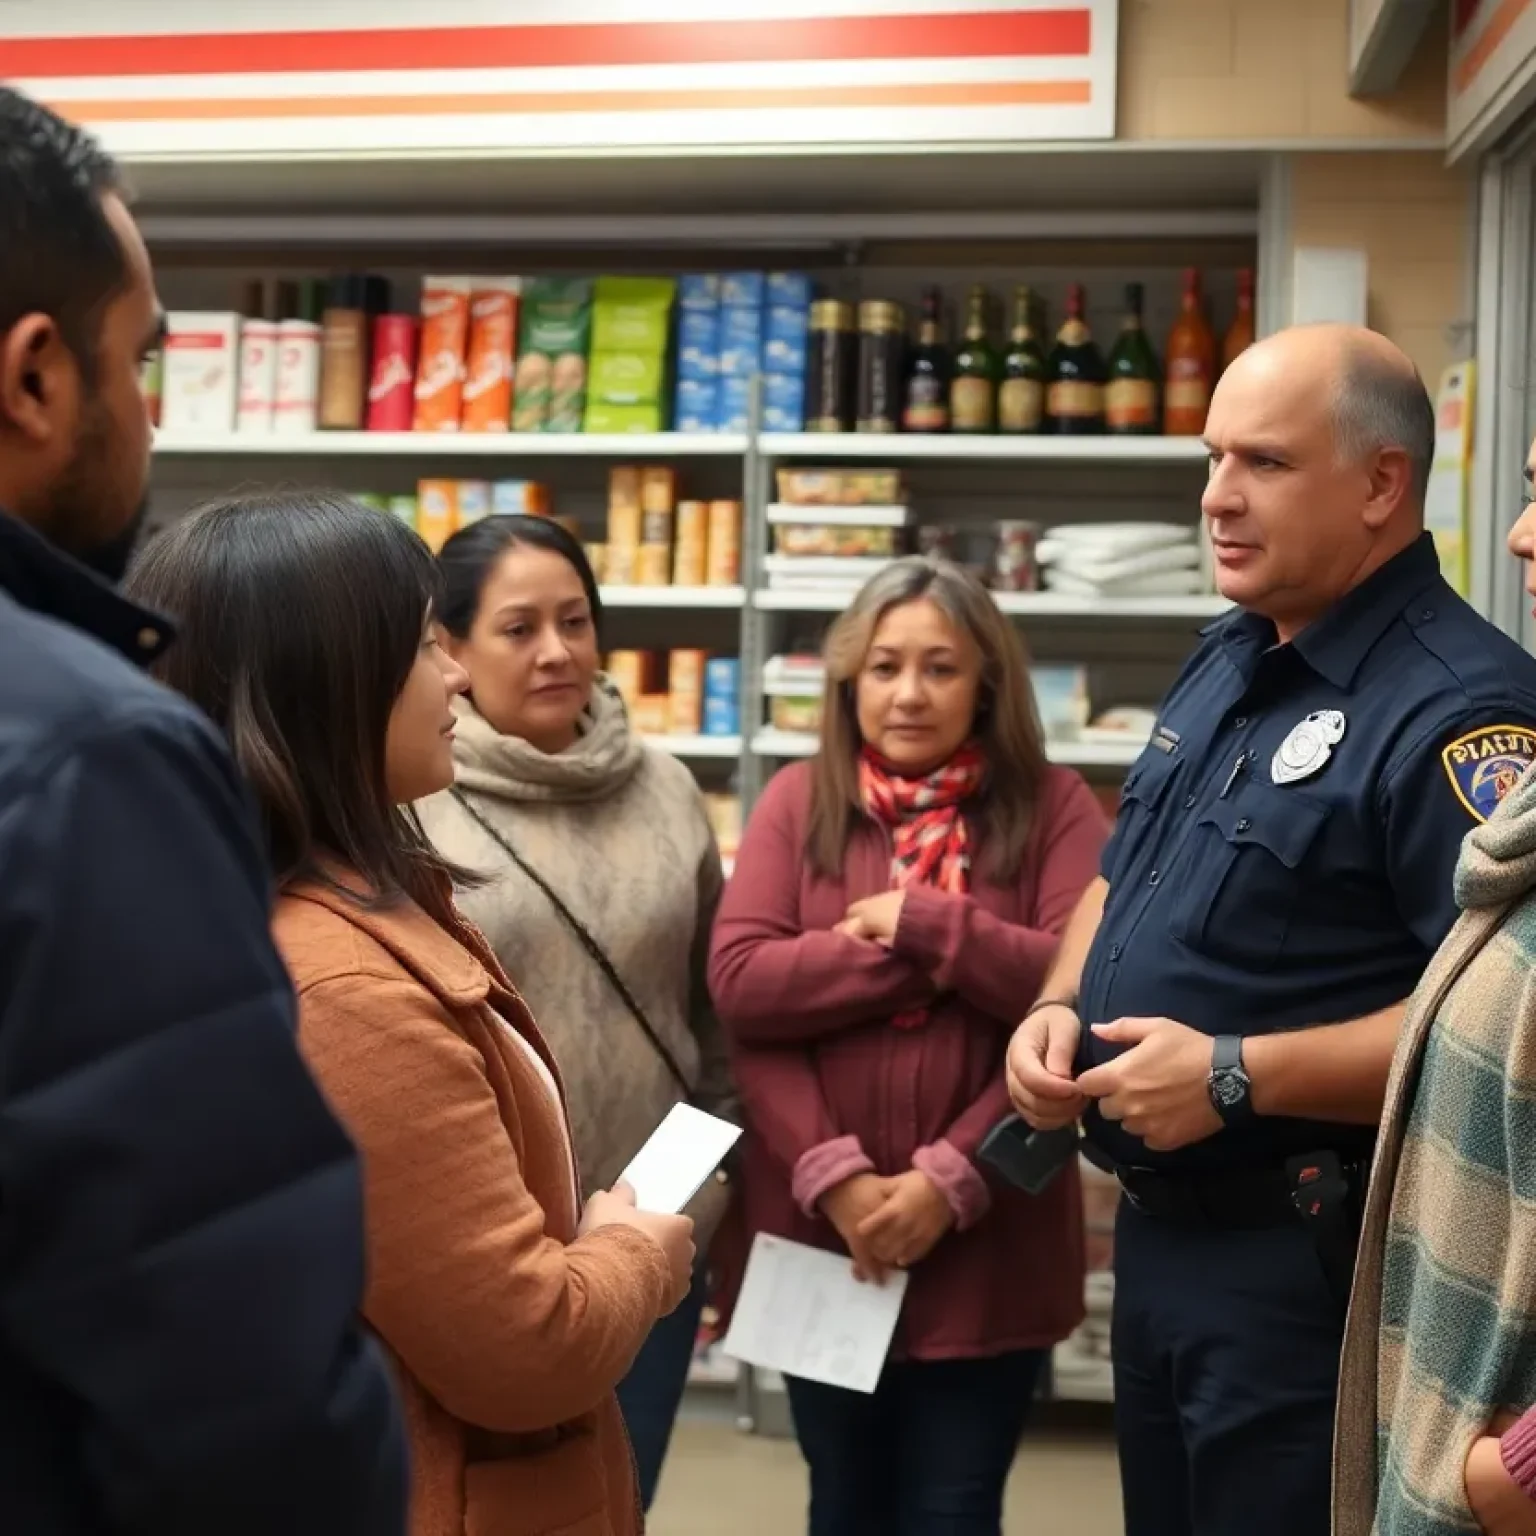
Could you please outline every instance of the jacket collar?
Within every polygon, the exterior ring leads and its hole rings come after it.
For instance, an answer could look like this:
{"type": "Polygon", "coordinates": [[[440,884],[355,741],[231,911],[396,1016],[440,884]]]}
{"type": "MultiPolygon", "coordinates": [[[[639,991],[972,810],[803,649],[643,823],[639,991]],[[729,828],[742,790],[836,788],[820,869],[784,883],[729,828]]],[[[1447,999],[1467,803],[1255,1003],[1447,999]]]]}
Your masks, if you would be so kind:
{"type": "MultiPolygon", "coordinates": [[[[1396,617],[1429,586],[1441,579],[1439,559],[1432,535],[1426,532],[1344,595],[1334,606],[1295,637],[1292,649],[1317,673],[1338,688],[1349,688],[1362,662],[1396,617]]],[[[1213,622],[1201,634],[1219,633],[1228,644],[1255,658],[1276,643],[1273,623],[1256,614],[1241,611],[1213,622]]]]}
{"type": "Polygon", "coordinates": [[[137,666],[149,667],[175,639],[175,629],[166,618],[124,598],[107,582],[85,566],[56,548],[28,525],[0,509],[0,588],[22,607],[79,630],[111,647],[137,666]]]}
{"type": "Polygon", "coordinates": [[[362,892],[356,877],[334,870],[332,875],[345,890],[319,880],[299,882],[284,893],[288,898],[310,902],[339,916],[384,948],[400,965],[448,1007],[468,1008],[487,1000],[494,984],[501,985],[501,970],[473,929],[459,922],[451,932],[414,901],[405,898],[386,906],[367,906],[351,892],[362,892]]]}

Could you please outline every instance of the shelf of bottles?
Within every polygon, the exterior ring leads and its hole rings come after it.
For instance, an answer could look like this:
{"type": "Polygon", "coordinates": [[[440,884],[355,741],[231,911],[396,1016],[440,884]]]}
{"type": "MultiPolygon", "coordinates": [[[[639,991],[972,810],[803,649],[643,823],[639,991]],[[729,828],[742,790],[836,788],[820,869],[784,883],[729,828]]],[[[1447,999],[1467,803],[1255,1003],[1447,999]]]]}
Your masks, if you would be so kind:
{"type": "Polygon", "coordinates": [[[858,304],[826,299],[812,306],[806,424],[807,432],[991,441],[1040,437],[1166,438],[1198,443],[1215,380],[1225,365],[1254,340],[1254,280],[1251,268],[1239,272],[1236,313],[1219,339],[1207,316],[1200,273],[1192,267],[1184,272],[1180,309],[1160,357],[1145,325],[1145,288],[1139,281],[1126,284],[1121,327],[1106,353],[1088,328],[1085,287],[1073,282],[1066,292],[1065,312],[1052,342],[1042,339],[1038,298],[1028,285],[1014,289],[1010,326],[999,340],[994,295],[980,282],[969,287],[959,338],[949,342],[942,290],[935,284],[924,289],[915,341],[908,344],[905,311],[898,303],[876,298],[858,304]]]}

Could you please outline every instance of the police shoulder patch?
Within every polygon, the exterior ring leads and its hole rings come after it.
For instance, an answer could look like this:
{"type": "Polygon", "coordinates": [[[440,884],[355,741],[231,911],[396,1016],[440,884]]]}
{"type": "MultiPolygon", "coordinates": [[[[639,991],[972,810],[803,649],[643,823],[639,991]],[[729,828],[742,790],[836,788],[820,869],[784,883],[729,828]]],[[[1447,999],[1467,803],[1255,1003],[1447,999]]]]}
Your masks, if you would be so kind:
{"type": "Polygon", "coordinates": [[[1445,772],[1458,799],[1477,822],[1486,822],[1536,758],[1536,731],[1522,726],[1507,724],[1482,728],[1459,737],[1446,746],[1441,754],[1445,772]]]}

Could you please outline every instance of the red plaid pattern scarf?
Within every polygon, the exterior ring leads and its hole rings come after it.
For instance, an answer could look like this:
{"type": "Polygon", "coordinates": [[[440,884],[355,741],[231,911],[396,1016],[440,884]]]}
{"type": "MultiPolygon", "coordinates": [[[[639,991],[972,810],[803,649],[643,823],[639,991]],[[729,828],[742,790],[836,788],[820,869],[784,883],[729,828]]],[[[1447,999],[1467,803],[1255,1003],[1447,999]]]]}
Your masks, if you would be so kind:
{"type": "MultiPolygon", "coordinates": [[[[953,894],[966,894],[970,884],[970,846],[961,806],[981,788],[987,767],[983,753],[975,743],[967,743],[945,764],[921,778],[902,777],[866,747],[860,756],[859,771],[861,799],[866,813],[892,831],[893,851],[890,876],[892,890],[919,883],[953,894]]],[[[901,1028],[915,1027],[926,1019],[926,1009],[900,1015],[893,1021],[901,1028]]]]}

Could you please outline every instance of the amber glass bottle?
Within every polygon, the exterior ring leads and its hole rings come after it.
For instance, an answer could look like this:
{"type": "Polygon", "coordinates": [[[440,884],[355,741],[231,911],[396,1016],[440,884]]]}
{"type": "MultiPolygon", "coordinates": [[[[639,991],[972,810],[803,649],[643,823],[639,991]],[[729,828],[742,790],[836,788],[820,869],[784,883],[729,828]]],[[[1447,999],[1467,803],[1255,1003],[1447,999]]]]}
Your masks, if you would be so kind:
{"type": "Polygon", "coordinates": [[[1215,376],[1216,342],[1204,312],[1199,270],[1186,269],[1181,312],[1170,333],[1165,358],[1164,431],[1170,435],[1200,435],[1204,430],[1215,376]]]}

